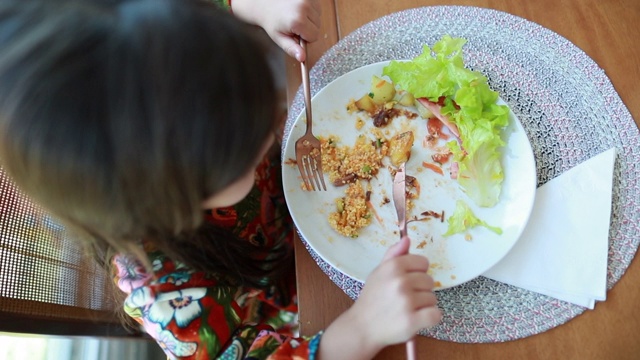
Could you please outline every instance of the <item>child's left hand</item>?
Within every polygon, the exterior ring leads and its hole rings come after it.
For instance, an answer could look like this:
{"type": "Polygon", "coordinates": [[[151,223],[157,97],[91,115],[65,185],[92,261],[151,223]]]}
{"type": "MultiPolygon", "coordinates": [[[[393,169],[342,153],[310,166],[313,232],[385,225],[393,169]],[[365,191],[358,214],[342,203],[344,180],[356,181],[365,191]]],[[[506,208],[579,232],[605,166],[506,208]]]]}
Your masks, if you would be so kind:
{"type": "Polygon", "coordinates": [[[305,55],[298,41],[298,37],[310,42],[318,40],[321,18],[321,7],[318,0],[232,0],[232,12],[242,20],[262,27],[277,45],[281,47],[286,53],[300,61],[305,61],[305,55]]]}

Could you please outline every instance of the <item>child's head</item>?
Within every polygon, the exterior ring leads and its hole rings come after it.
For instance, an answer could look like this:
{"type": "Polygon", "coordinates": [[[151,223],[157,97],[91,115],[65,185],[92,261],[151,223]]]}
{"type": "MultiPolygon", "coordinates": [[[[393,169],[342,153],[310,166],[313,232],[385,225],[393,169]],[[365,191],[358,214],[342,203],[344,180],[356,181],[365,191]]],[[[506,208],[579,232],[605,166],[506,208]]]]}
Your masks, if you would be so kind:
{"type": "Polygon", "coordinates": [[[248,27],[221,10],[198,0],[68,1],[18,1],[0,3],[0,162],[17,184],[31,197],[69,225],[112,244],[120,240],[135,241],[145,237],[165,237],[196,229],[201,224],[203,204],[226,189],[250,175],[273,132],[278,104],[265,47],[248,27]]]}

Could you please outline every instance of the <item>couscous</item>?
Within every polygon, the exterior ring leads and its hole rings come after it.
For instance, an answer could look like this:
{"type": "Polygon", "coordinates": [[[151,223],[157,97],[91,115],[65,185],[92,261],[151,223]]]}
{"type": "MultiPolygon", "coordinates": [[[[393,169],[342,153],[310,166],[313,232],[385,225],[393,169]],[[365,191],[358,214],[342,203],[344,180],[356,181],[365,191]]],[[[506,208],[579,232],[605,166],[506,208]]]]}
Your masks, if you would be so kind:
{"type": "Polygon", "coordinates": [[[353,183],[349,184],[345,191],[345,196],[336,200],[336,211],[329,214],[329,222],[332,228],[342,235],[349,237],[357,237],[360,229],[370,224],[372,215],[367,205],[366,192],[358,179],[353,183]]]}

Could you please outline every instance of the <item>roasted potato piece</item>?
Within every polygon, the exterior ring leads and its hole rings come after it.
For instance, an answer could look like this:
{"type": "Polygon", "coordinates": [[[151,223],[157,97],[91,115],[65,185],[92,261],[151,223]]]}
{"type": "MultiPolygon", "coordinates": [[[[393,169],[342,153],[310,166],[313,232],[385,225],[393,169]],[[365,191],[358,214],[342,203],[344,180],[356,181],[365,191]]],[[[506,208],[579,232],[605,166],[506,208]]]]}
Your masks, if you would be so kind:
{"type": "Polygon", "coordinates": [[[372,78],[370,92],[372,95],[372,99],[374,103],[378,105],[382,105],[394,99],[396,93],[395,86],[391,83],[374,75],[372,78]]]}
{"type": "Polygon", "coordinates": [[[414,96],[410,93],[409,92],[405,92],[405,93],[401,95],[398,101],[398,103],[404,106],[414,106],[415,100],[414,96]]]}
{"type": "Polygon", "coordinates": [[[434,114],[428,109],[423,105],[416,99],[414,103],[415,106],[418,111],[418,114],[424,119],[428,119],[434,117],[434,114]]]}
{"type": "Polygon", "coordinates": [[[411,148],[413,144],[414,140],[414,135],[412,131],[408,131],[397,135],[392,138],[389,143],[389,154],[391,161],[394,166],[398,166],[403,163],[408,161],[411,153],[411,148]]]}
{"type": "Polygon", "coordinates": [[[369,94],[366,94],[356,101],[355,102],[355,106],[360,110],[365,111],[371,114],[375,113],[377,109],[377,105],[374,102],[372,98],[369,94]]]}

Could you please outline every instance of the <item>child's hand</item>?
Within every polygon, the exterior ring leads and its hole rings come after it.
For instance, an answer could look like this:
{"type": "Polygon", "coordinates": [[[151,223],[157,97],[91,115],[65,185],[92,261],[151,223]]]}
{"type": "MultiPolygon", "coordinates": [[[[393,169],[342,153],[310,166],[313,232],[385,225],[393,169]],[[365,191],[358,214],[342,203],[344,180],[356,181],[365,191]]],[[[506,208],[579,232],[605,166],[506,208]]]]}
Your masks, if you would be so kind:
{"type": "Polygon", "coordinates": [[[305,55],[298,41],[298,36],[309,42],[317,41],[319,32],[321,8],[318,0],[232,0],[232,12],[245,21],[262,27],[278,46],[282,48],[286,53],[300,61],[305,61],[305,55]]]}
{"type": "Polygon", "coordinates": [[[423,256],[407,254],[410,244],[410,239],[405,237],[389,249],[381,263],[370,275],[359,297],[353,306],[339,317],[327,328],[320,344],[319,359],[351,359],[371,359],[385,346],[404,342],[412,338],[418,330],[436,325],[441,319],[442,315],[436,304],[436,297],[432,291],[434,284],[433,279],[426,273],[429,267],[428,260],[423,256]]]}
{"type": "Polygon", "coordinates": [[[367,323],[367,329],[372,340],[379,344],[388,345],[405,342],[415,335],[418,330],[436,325],[441,319],[441,313],[436,305],[437,301],[433,290],[434,282],[431,276],[426,274],[430,264],[425,256],[407,254],[410,243],[409,238],[405,237],[387,251],[381,263],[370,275],[357,301],[350,310],[355,312],[354,316],[364,318],[367,323]]]}

